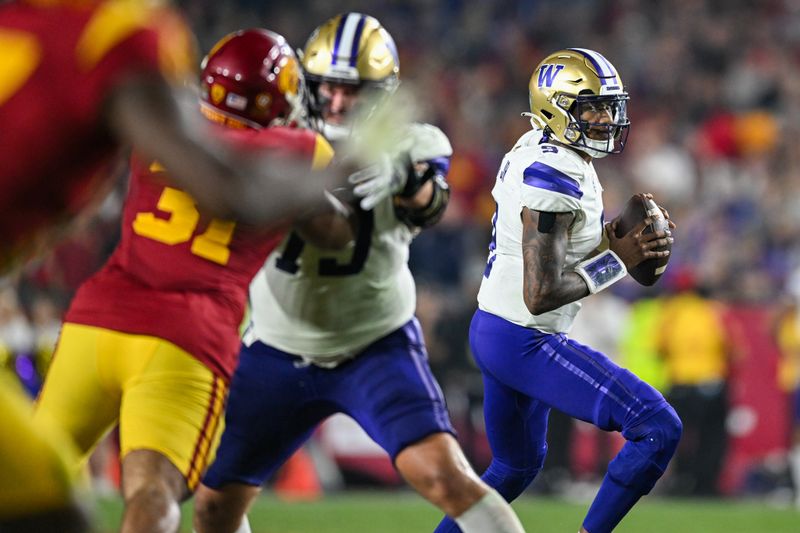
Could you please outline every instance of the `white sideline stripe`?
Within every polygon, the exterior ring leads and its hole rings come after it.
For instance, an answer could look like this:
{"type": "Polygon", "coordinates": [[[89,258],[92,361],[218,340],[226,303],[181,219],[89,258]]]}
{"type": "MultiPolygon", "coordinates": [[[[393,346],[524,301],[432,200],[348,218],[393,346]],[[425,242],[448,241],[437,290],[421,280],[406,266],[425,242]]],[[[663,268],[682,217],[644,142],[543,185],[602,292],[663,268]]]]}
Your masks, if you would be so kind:
{"type": "Polygon", "coordinates": [[[411,347],[410,355],[419,376],[434,406],[434,415],[441,429],[444,430],[449,426],[446,414],[435,407],[436,402],[440,402],[441,405],[445,405],[444,395],[438,383],[432,375],[425,370],[425,358],[421,350],[424,345],[420,334],[421,328],[418,320],[415,316],[413,319],[412,335],[416,345],[411,347]]]}

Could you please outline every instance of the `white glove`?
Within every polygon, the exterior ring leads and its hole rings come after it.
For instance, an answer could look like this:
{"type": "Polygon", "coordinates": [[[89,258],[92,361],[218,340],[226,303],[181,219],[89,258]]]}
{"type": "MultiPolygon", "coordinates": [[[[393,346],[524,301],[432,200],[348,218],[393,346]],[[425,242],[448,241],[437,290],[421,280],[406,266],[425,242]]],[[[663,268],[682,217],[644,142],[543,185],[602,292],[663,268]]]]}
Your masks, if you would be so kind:
{"type": "Polygon", "coordinates": [[[387,197],[400,193],[406,186],[411,169],[406,166],[411,162],[422,162],[440,157],[450,157],[453,152],[447,136],[438,128],[428,124],[414,123],[396,131],[403,131],[402,137],[388,153],[380,156],[378,161],[349,176],[348,181],[354,187],[353,191],[355,195],[362,198],[360,204],[363,210],[371,210],[387,197]]]}
{"type": "Polygon", "coordinates": [[[407,172],[404,168],[387,155],[382,155],[377,162],[348,176],[348,183],[354,186],[353,193],[361,199],[359,204],[363,210],[371,210],[384,199],[400,192],[405,186],[408,177],[407,172]]]}
{"type": "Polygon", "coordinates": [[[425,161],[442,157],[447,157],[452,156],[453,152],[452,147],[446,135],[437,127],[429,124],[419,123],[414,123],[409,126],[406,138],[408,145],[403,147],[401,144],[402,149],[407,150],[412,161],[416,162],[425,161]]]}

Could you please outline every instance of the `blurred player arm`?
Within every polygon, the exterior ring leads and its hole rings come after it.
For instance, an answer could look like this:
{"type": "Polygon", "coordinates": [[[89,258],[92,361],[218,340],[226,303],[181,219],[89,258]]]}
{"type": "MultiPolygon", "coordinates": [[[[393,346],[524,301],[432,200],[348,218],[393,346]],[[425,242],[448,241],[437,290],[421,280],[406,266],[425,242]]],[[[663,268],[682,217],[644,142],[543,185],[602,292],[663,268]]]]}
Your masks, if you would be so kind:
{"type": "Polygon", "coordinates": [[[571,270],[565,270],[566,252],[568,232],[575,217],[573,212],[556,213],[535,211],[524,207],[521,214],[523,229],[522,240],[523,270],[523,298],[526,306],[533,315],[538,315],[555,309],[584,297],[590,293],[587,284],[579,274],[571,270]]]}
{"type": "Polygon", "coordinates": [[[450,198],[450,189],[445,177],[447,172],[432,162],[422,162],[411,165],[408,169],[409,175],[407,179],[405,189],[394,197],[395,212],[399,219],[408,225],[414,227],[425,228],[434,225],[442,218],[450,198]]]}
{"type": "Polygon", "coordinates": [[[196,109],[196,97],[173,90],[164,80],[156,76],[141,76],[127,79],[112,90],[105,107],[107,122],[113,134],[134,146],[140,153],[160,162],[168,170],[175,185],[188,191],[202,208],[212,215],[260,225],[292,218],[312,207],[324,205],[324,189],[333,187],[339,182],[330,170],[315,172],[313,178],[309,180],[307,163],[257,154],[243,154],[214,143],[213,135],[207,134],[209,126],[205,124],[196,109]]]}
{"type": "Polygon", "coordinates": [[[303,240],[323,250],[340,250],[344,248],[355,239],[358,231],[358,217],[354,209],[348,205],[348,202],[332,193],[326,193],[329,202],[323,207],[305,216],[298,218],[295,222],[294,229],[303,240]]]}
{"type": "Polygon", "coordinates": [[[372,209],[388,196],[392,196],[396,217],[412,228],[425,228],[433,225],[441,219],[450,198],[450,190],[446,179],[453,150],[448,138],[439,128],[429,124],[415,123],[404,128],[406,132],[403,139],[397,142],[408,146],[392,157],[385,155],[375,164],[350,176],[349,181],[354,186],[353,193],[361,199],[360,206],[366,210],[372,209]]]}
{"type": "Polygon", "coordinates": [[[450,190],[445,178],[447,171],[447,164],[435,161],[421,161],[413,162],[408,154],[403,154],[395,160],[385,156],[377,163],[351,174],[348,180],[350,184],[354,186],[353,191],[356,196],[361,198],[360,205],[363,210],[371,210],[387,197],[392,196],[396,214],[400,220],[410,226],[424,228],[435,224],[442,216],[449,200],[450,190]]]}

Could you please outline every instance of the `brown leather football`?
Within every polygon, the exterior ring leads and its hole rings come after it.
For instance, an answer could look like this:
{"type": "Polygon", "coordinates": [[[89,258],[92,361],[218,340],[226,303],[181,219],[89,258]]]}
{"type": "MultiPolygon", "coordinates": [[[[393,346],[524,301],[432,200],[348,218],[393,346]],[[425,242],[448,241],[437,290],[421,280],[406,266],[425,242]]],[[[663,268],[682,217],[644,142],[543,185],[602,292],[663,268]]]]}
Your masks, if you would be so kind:
{"type": "MultiPolygon", "coordinates": [[[[619,218],[615,233],[616,238],[620,238],[632,230],[636,225],[649,216],[655,221],[646,227],[642,233],[646,234],[662,230],[669,230],[668,222],[655,202],[643,194],[634,194],[627,203],[619,218]]],[[[639,283],[645,286],[651,286],[658,280],[665,270],[670,256],[648,259],[629,270],[629,274],[639,283]]],[[[657,251],[671,250],[672,245],[668,243],[667,245],[656,248],[657,251]]]]}

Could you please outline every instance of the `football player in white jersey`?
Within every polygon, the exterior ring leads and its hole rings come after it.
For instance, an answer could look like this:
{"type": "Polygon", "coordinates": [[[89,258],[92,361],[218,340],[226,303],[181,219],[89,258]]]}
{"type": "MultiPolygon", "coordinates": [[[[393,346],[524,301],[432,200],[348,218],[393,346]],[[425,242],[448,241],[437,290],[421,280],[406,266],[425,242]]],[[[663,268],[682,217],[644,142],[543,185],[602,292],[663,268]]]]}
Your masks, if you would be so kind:
{"type": "MultiPolygon", "coordinates": [[[[601,54],[587,49],[566,49],[551,54],[536,68],[530,81],[531,120],[535,129],[522,137],[503,159],[492,193],[497,205],[489,256],[478,297],[479,306],[470,325],[470,345],[485,382],[484,413],[493,459],[482,478],[510,502],[523,492],[542,467],[547,449],[546,428],[551,407],[609,431],[620,431],[628,441],[611,463],[598,493],[582,525],[582,533],[606,533],[612,530],[642,495],[647,494],[665,470],[681,436],[681,422],[661,394],[604,355],[566,336],[580,305],[579,300],[610,286],[643,260],[668,254],[654,249],[673,239],[667,231],[643,236],[648,218],[621,239],[614,236],[616,221],[604,225],[602,189],[591,160],[622,151],[627,136],[626,93],[616,68],[601,54]]],[[[436,532],[457,531],[457,526],[445,517],[436,532]]]]}
{"type": "MultiPolygon", "coordinates": [[[[437,222],[447,205],[449,190],[445,180],[452,151],[448,138],[435,126],[413,123],[388,163],[355,174],[351,180],[359,200],[347,225],[340,216],[324,229],[331,234],[346,230],[353,241],[342,251],[325,250],[302,238],[308,227],[293,232],[269,258],[250,286],[251,322],[244,336],[239,365],[232,382],[225,431],[215,460],[195,498],[195,528],[198,533],[250,532],[244,513],[262,485],[329,415],[339,412],[349,414],[389,455],[406,482],[457,522],[465,532],[523,532],[522,526],[508,503],[473,472],[456,441],[440,388],[430,370],[421,330],[415,316],[415,285],[407,264],[410,243],[414,233],[437,222]]],[[[353,115],[370,111],[357,108],[383,92],[388,98],[398,84],[399,63],[393,39],[375,18],[358,13],[345,13],[331,19],[312,32],[301,58],[310,90],[312,112],[321,124],[321,130],[334,142],[350,135],[353,115]]]]}

